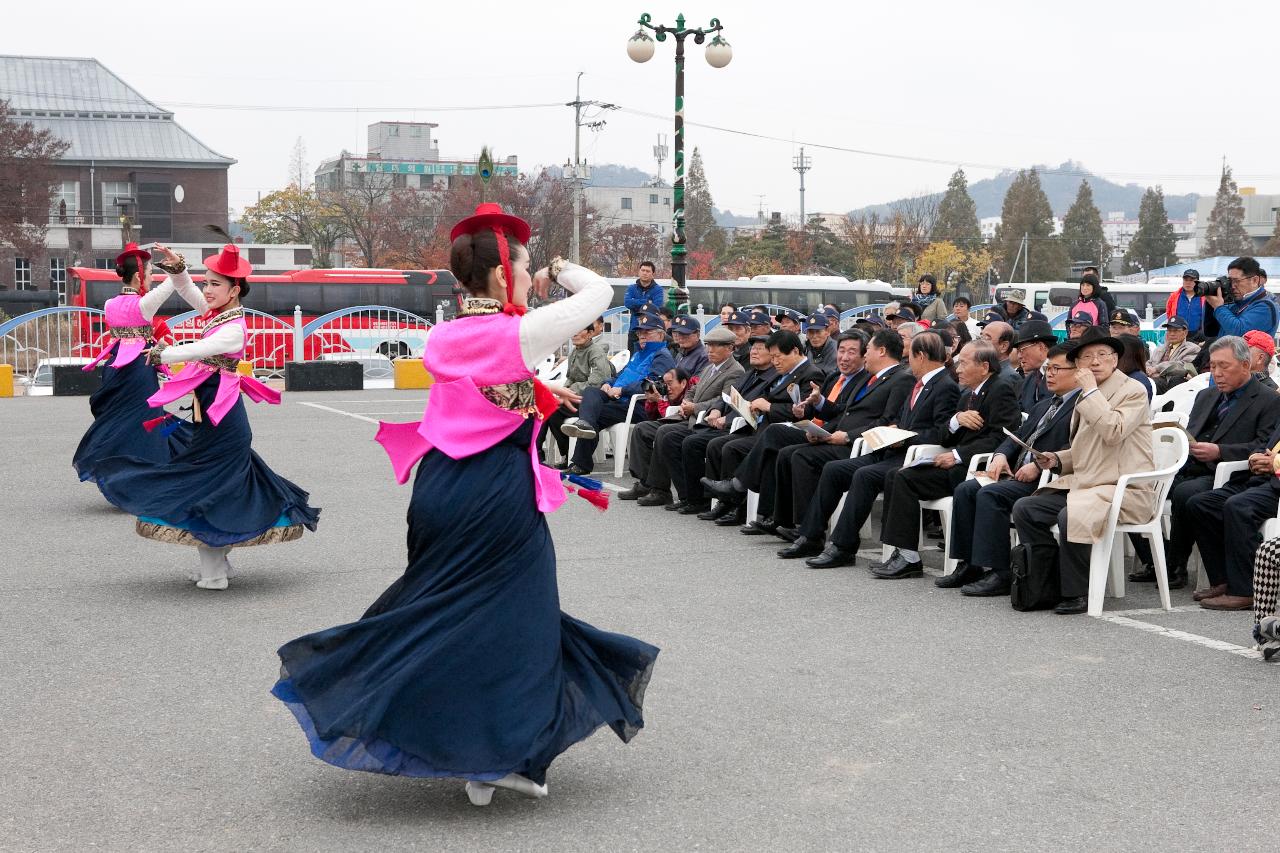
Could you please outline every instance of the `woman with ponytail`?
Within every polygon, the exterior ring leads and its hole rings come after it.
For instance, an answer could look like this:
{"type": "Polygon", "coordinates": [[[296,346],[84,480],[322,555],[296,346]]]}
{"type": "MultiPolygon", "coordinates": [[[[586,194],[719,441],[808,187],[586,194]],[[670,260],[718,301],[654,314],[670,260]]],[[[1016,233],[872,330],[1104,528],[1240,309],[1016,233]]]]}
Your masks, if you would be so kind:
{"type": "MultiPolygon", "coordinates": [[[[606,724],[625,742],[643,726],[642,699],[658,649],[630,637],[604,632],[559,611],[555,552],[545,516],[567,498],[560,474],[539,464],[535,447],[540,425],[569,392],[547,387],[534,378],[534,367],[608,308],[610,286],[590,270],[556,259],[532,277],[528,273],[530,225],[493,204],[484,204],[452,230],[451,269],[469,295],[458,318],[430,330],[422,361],[435,379],[421,423],[382,424],[378,435],[402,484],[418,466],[408,513],[408,567],[357,621],[296,639],[280,648],[281,676],[273,691],[296,716],[316,757],[342,768],[398,775],[463,778],[472,804],[487,805],[497,787],[534,797],[545,796],[547,768],[558,754],[606,724]],[[544,296],[553,281],[573,295],[527,313],[530,288],[544,296]]],[[[599,483],[576,480],[590,499],[599,483]]]]}
{"type": "MultiPolygon", "coordinates": [[[[246,348],[246,325],[240,299],[249,293],[251,265],[240,257],[238,246],[230,242],[216,255],[205,258],[206,274],[201,293],[183,268],[169,275],[175,289],[191,306],[204,311],[202,340],[172,346],[156,343],[147,352],[148,363],[158,366],[181,362],[186,364],[147,401],[158,408],[191,395],[192,437],[189,446],[163,465],[129,457],[114,457],[98,465],[98,485],[108,499],[137,516],[137,533],[160,542],[195,546],[201,567],[190,575],[200,589],[226,590],[230,567],[227,557],[230,548],[284,542],[300,538],[304,528],[315,530],[320,510],[308,506],[308,493],[270,469],[251,447],[252,436],[241,392],[258,402],[280,403],[279,392],[236,370],[246,348]]],[[[161,428],[175,416],[167,415],[147,423],[148,428],[161,428]]]]}
{"type": "MultiPolygon", "coordinates": [[[[90,371],[104,364],[102,383],[89,399],[94,421],[81,440],[72,461],[81,481],[96,481],[96,465],[105,458],[124,455],[164,464],[190,441],[190,432],[176,423],[167,431],[146,431],[143,422],[165,414],[147,400],[158,390],[157,371],[140,357],[147,348],[169,332],[164,323],[153,318],[174,288],[173,276],[151,289],[150,253],[130,242],[116,259],[116,272],[122,281],[121,293],[105,302],[104,311],[110,340],[84,371],[90,371]]],[[[157,243],[154,250],[161,259],[156,265],[167,272],[186,268],[182,257],[157,243]]]]}

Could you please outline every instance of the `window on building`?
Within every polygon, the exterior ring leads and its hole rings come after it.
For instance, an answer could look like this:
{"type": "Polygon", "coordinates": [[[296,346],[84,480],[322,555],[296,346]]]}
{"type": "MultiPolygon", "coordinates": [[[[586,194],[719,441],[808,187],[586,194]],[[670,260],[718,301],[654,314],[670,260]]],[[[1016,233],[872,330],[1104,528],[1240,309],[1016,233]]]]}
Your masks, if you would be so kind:
{"type": "Polygon", "coordinates": [[[308,266],[312,264],[312,248],[306,248],[304,249],[293,249],[293,262],[295,266],[308,266]]]}
{"type": "Polygon", "coordinates": [[[114,258],[97,258],[94,265],[97,269],[114,270],[115,266],[114,258]]]}
{"type": "Polygon", "coordinates": [[[415,125],[410,128],[410,136],[414,138],[421,138],[422,132],[422,127],[415,125]]]}
{"type": "Polygon", "coordinates": [[[51,204],[51,217],[53,221],[65,224],[69,221],[73,221],[79,209],[79,183],[75,181],[60,181],[53,185],[54,192],[51,204]]]}
{"type": "Polygon", "coordinates": [[[66,263],[65,259],[59,258],[50,258],[49,265],[49,276],[51,289],[57,290],[60,305],[67,305],[67,286],[66,263]]]}
{"type": "Polygon", "coordinates": [[[29,259],[21,258],[15,258],[14,263],[14,278],[16,290],[33,290],[31,263],[29,259]]]}
{"type": "Polygon", "coordinates": [[[392,178],[392,187],[397,188],[403,188],[407,187],[407,175],[398,173],[391,176],[392,178]]]}
{"type": "Polygon", "coordinates": [[[247,254],[249,263],[256,265],[262,265],[266,263],[265,252],[265,248],[258,247],[260,248],[247,248],[247,254]]]}
{"type": "Polygon", "coordinates": [[[670,197],[663,197],[663,198],[662,202],[664,206],[669,206],[670,204],[670,197]]]}
{"type": "Polygon", "coordinates": [[[133,190],[132,183],[127,181],[119,181],[115,182],[102,182],[100,199],[103,211],[109,213],[114,213],[117,208],[118,200],[133,200],[133,190]]]}
{"type": "Polygon", "coordinates": [[[625,210],[629,210],[633,209],[632,198],[628,197],[621,197],[620,200],[620,209],[625,210]]]}
{"type": "Polygon", "coordinates": [[[649,198],[649,202],[651,205],[655,205],[659,203],[659,198],[658,194],[650,194],[649,198]]]}

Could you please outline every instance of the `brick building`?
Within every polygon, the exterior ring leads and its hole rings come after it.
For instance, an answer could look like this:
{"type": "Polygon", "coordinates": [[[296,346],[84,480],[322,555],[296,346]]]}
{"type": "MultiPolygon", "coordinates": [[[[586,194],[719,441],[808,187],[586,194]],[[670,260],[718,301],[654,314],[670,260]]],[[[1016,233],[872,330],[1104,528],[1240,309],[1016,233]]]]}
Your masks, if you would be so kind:
{"type": "Polygon", "coordinates": [[[12,248],[0,247],[0,289],[65,289],[67,266],[111,266],[122,244],[121,216],[129,217],[137,242],[206,243],[209,239],[204,224],[228,225],[228,169],[235,161],[201,143],[174,120],[174,114],[152,103],[95,59],[42,57],[0,56],[0,99],[8,100],[13,116],[50,132],[71,144],[56,168],[55,187],[44,258],[17,258],[12,248]]]}

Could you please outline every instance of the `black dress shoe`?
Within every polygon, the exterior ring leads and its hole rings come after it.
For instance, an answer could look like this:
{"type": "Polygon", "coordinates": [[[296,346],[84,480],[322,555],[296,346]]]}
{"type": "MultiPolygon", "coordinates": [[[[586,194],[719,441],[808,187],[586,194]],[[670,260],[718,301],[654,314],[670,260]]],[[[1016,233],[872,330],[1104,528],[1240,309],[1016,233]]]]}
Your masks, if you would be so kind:
{"type": "Polygon", "coordinates": [[[899,556],[899,552],[897,548],[895,548],[891,551],[889,559],[873,562],[868,566],[869,570],[873,571],[881,570],[888,566],[893,560],[899,556]]]}
{"type": "Polygon", "coordinates": [[[760,535],[773,535],[777,530],[776,526],[771,518],[766,518],[753,521],[742,528],[741,532],[745,535],[757,536],[760,535]]]}
{"type": "Polygon", "coordinates": [[[1131,572],[1127,575],[1127,579],[1131,582],[1138,583],[1156,583],[1156,574],[1152,565],[1142,565],[1138,571],[1131,572]]]}
{"type": "Polygon", "coordinates": [[[926,538],[935,539],[944,539],[944,534],[941,525],[933,525],[929,526],[926,526],[923,531],[926,538]]]}
{"type": "Polygon", "coordinates": [[[576,464],[571,463],[565,470],[572,475],[587,477],[591,475],[592,471],[581,467],[576,464]]]}
{"type": "Polygon", "coordinates": [[[627,501],[635,501],[651,492],[649,488],[637,480],[630,488],[617,494],[618,500],[627,501]]]}
{"type": "Polygon", "coordinates": [[[665,506],[673,501],[673,497],[671,491],[665,491],[653,490],[637,501],[639,506],[651,507],[658,506],[665,506]]]}
{"type": "Polygon", "coordinates": [[[687,504],[686,500],[681,499],[664,505],[664,510],[672,512],[680,512],[687,504]]]}
{"type": "Polygon", "coordinates": [[[1187,568],[1184,564],[1183,566],[1168,566],[1168,585],[1170,590],[1183,589],[1188,585],[1189,581],[1187,568]]]}
{"type": "Polygon", "coordinates": [[[733,506],[724,502],[717,501],[707,509],[698,514],[698,519],[709,521],[715,521],[733,511],[733,506]]]}
{"type": "Polygon", "coordinates": [[[800,532],[798,528],[792,527],[777,527],[773,534],[786,541],[795,543],[800,537],[800,532]]]}
{"type": "Polygon", "coordinates": [[[1010,580],[1003,578],[1000,573],[990,569],[977,580],[961,587],[961,593],[966,596],[981,597],[1007,596],[1010,592],[1010,580]]]}
{"type": "Polygon", "coordinates": [[[693,501],[682,501],[682,505],[676,511],[682,515],[695,515],[700,518],[710,510],[712,505],[710,500],[703,500],[693,501]]]}
{"type": "Polygon", "coordinates": [[[1054,609],[1054,614],[1065,615],[1071,615],[1083,613],[1087,612],[1087,598],[1083,596],[1080,597],[1068,598],[1062,600],[1054,609]]]}
{"type": "Polygon", "coordinates": [[[908,562],[900,553],[895,553],[894,557],[881,569],[873,570],[873,576],[882,579],[902,579],[923,576],[923,565],[921,561],[908,562]]]}
{"type": "Polygon", "coordinates": [[[777,555],[783,559],[792,559],[814,557],[823,553],[824,541],[810,540],[801,536],[790,545],[778,551],[777,555]]]}
{"type": "Polygon", "coordinates": [[[719,518],[714,523],[718,526],[726,527],[737,526],[742,526],[746,521],[746,512],[745,507],[735,507],[734,511],[719,518]]]}
{"type": "Polygon", "coordinates": [[[856,552],[844,549],[837,545],[831,544],[819,555],[805,562],[808,567],[816,569],[825,569],[855,565],[857,556],[856,552]]]}
{"type": "Polygon", "coordinates": [[[713,480],[703,477],[701,482],[705,490],[721,500],[734,504],[740,503],[745,497],[745,493],[734,488],[732,479],[726,480],[713,480]]]}
{"type": "Polygon", "coordinates": [[[959,588],[978,580],[983,574],[981,567],[971,566],[965,562],[961,562],[951,574],[936,578],[934,582],[935,587],[947,589],[954,588],[959,588]]]}

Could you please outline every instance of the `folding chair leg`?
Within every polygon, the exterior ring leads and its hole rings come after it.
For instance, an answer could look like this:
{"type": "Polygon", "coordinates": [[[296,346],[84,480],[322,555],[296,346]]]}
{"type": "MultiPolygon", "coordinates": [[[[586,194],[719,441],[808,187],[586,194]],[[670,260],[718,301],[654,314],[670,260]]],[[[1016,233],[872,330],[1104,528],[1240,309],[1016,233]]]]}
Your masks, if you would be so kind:
{"type": "Polygon", "coordinates": [[[1089,569],[1088,614],[1092,616],[1100,616],[1102,612],[1105,593],[1111,571],[1111,542],[1095,542],[1091,547],[1089,569]]]}
{"type": "Polygon", "coordinates": [[[958,567],[958,560],[949,556],[949,542],[951,534],[951,510],[947,508],[940,511],[942,524],[943,536],[942,544],[944,559],[943,560],[943,575],[949,575],[955,572],[958,567]]]}
{"type": "Polygon", "coordinates": [[[759,493],[754,491],[748,491],[746,502],[746,522],[749,524],[756,519],[757,515],[759,500],[759,493]]]}
{"type": "Polygon", "coordinates": [[[1110,568],[1108,575],[1107,594],[1115,598],[1123,598],[1125,594],[1125,548],[1128,543],[1128,537],[1117,534],[1118,541],[1113,540],[1111,549],[1110,568]]]}
{"type": "Polygon", "coordinates": [[[626,474],[626,455],[629,442],[629,426],[619,430],[620,435],[616,435],[615,445],[613,449],[614,463],[614,477],[620,479],[626,474]]]}
{"type": "Polygon", "coordinates": [[[1164,551],[1162,542],[1157,542],[1154,532],[1143,533],[1151,544],[1153,563],[1157,581],[1162,609],[1168,611],[1172,610],[1169,589],[1169,584],[1164,551]]]}

